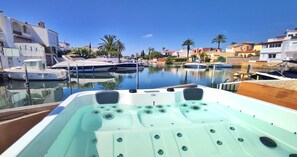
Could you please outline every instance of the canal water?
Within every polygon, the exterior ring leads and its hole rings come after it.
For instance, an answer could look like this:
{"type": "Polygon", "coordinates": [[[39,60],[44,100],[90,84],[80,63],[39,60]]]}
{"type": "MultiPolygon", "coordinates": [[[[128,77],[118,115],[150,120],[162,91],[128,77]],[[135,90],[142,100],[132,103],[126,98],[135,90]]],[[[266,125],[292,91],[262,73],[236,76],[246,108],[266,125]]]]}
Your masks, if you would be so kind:
{"type": "MultiPolygon", "coordinates": [[[[94,73],[80,74],[71,78],[71,84],[67,81],[30,81],[31,102],[33,105],[61,101],[66,99],[71,93],[75,93],[83,91],[96,90],[130,89],[135,89],[136,87],[137,74],[135,72],[119,73],[109,73],[94,73]]],[[[142,89],[155,88],[178,85],[191,83],[211,87],[216,87],[216,85],[227,80],[234,80],[233,74],[240,69],[223,69],[214,71],[214,80],[213,77],[213,70],[198,71],[197,69],[185,69],[178,67],[146,67],[144,70],[139,72],[139,88],[142,89]]],[[[1,83],[0,86],[0,109],[11,108],[30,105],[29,97],[27,93],[26,86],[24,81],[18,81],[8,80],[1,83]]]]}

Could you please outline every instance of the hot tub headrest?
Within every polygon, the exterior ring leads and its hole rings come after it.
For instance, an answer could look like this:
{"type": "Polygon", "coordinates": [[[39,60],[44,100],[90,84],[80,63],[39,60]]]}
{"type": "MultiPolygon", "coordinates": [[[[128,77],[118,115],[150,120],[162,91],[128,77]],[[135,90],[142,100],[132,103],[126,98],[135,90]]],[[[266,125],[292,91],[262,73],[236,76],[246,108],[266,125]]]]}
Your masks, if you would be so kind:
{"type": "Polygon", "coordinates": [[[201,100],[203,96],[203,89],[199,88],[187,88],[183,90],[184,99],[187,100],[201,100]]]}
{"type": "Polygon", "coordinates": [[[97,103],[102,104],[111,104],[118,103],[119,97],[119,92],[115,91],[101,91],[95,94],[96,95],[96,99],[97,103]]]}

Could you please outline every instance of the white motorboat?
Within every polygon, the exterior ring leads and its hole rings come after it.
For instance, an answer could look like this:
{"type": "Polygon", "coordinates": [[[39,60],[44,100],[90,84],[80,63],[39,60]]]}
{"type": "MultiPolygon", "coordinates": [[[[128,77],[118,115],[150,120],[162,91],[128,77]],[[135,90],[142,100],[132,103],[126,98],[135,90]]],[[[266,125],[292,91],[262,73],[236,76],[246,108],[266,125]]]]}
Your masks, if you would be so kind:
{"type": "Polygon", "coordinates": [[[138,70],[141,71],[145,68],[144,67],[142,64],[135,63],[119,63],[115,64],[116,73],[117,72],[123,72],[136,71],[137,65],[138,64],[138,70]]]}
{"type": "Polygon", "coordinates": [[[67,72],[66,70],[58,69],[46,69],[45,64],[41,59],[29,59],[24,61],[24,65],[20,67],[15,67],[8,69],[4,69],[4,72],[7,74],[8,78],[16,80],[26,80],[25,65],[27,68],[28,76],[28,80],[46,80],[53,81],[62,80],[66,80],[67,78],[67,72]]]}
{"type": "Polygon", "coordinates": [[[77,72],[75,71],[81,72],[85,72],[83,73],[90,72],[106,72],[114,67],[114,64],[105,62],[94,61],[88,60],[79,60],[71,61],[73,60],[68,60],[66,61],[65,61],[58,63],[53,66],[52,65],[52,69],[68,69],[68,65],[69,67],[71,72],[77,72]]]}
{"type": "Polygon", "coordinates": [[[206,64],[202,63],[192,62],[194,63],[186,63],[182,66],[185,68],[192,68],[199,69],[197,68],[202,69],[207,69],[208,68],[206,64]]]}
{"type": "Polygon", "coordinates": [[[284,61],[277,66],[279,66],[276,70],[265,72],[257,72],[251,76],[253,79],[268,80],[274,79],[281,80],[288,80],[297,79],[297,70],[294,68],[297,64],[297,60],[289,59],[285,59],[287,60],[282,60],[284,61]],[[289,65],[290,64],[295,65],[290,68],[289,65]]]}
{"type": "Polygon", "coordinates": [[[215,64],[215,67],[219,69],[224,68],[230,68],[234,67],[230,64],[229,64],[218,62],[219,63],[214,63],[210,65],[209,64],[209,68],[213,68],[215,64]]]}

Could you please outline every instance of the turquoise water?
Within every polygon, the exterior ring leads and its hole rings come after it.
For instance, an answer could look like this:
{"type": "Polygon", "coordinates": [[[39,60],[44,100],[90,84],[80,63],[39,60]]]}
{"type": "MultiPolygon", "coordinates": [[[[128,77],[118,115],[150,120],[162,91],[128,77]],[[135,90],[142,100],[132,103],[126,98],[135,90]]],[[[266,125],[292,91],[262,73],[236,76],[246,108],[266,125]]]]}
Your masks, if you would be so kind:
{"type": "Polygon", "coordinates": [[[220,157],[224,156],[228,157],[233,156],[268,156],[277,157],[286,156],[297,151],[292,149],[281,140],[278,140],[273,137],[274,134],[281,134],[284,136],[288,136],[292,134],[275,126],[230,108],[217,103],[212,103],[197,101],[187,101],[176,104],[164,104],[133,106],[124,106],[112,104],[98,105],[87,105],[76,110],[74,105],[67,107],[58,118],[53,121],[30,145],[21,156],[26,156],[26,153],[32,155],[36,153],[40,156],[53,157],[59,156],[72,157],[79,157],[83,156],[92,157],[140,157],[166,156],[171,157],[211,156],[220,157]],[[270,148],[262,144],[258,137],[267,136],[275,140],[277,144],[277,148],[270,148]],[[265,128],[269,130],[269,132],[265,131],[265,128]],[[38,148],[38,152],[34,152],[38,148]]]}
{"type": "MultiPolygon", "coordinates": [[[[38,81],[30,82],[31,92],[31,104],[38,104],[54,102],[65,100],[72,93],[76,93],[82,91],[95,90],[130,89],[136,89],[136,74],[134,71],[129,73],[97,73],[79,74],[79,78],[73,77],[70,84],[66,81],[38,81]]],[[[177,67],[148,67],[139,73],[139,88],[141,89],[156,88],[191,83],[207,86],[212,87],[210,86],[216,87],[216,84],[223,82],[227,79],[234,80],[233,74],[241,69],[228,69],[216,70],[214,74],[214,78],[212,83],[212,70],[202,71],[198,71],[195,69],[185,69],[177,67]]],[[[0,109],[30,105],[29,97],[26,90],[25,82],[21,81],[6,81],[0,85],[0,109]]]]}

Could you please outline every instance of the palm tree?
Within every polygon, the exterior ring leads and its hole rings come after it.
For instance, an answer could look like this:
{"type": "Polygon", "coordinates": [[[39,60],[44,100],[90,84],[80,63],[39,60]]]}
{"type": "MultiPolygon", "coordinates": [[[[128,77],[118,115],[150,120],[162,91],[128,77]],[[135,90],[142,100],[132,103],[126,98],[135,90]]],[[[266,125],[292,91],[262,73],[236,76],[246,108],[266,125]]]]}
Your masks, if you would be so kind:
{"type": "Polygon", "coordinates": [[[236,42],[231,42],[231,45],[235,46],[234,45],[238,43],[236,42]]]}
{"type": "Polygon", "coordinates": [[[220,45],[221,43],[225,43],[227,38],[226,39],[225,35],[221,34],[218,34],[214,39],[213,37],[212,43],[218,43],[218,49],[220,49],[220,45]]]}
{"type": "Polygon", "coordinates": [[[117,52],[118,58],[118,62],[120,63],[121,52],[125,50],[125,46],[124,43],[123,43],[119,40],[117,40],[115,44],[115,47],[117,52]]]}
{"type": "Polygon", "coordinates": [[[120,40],[119,41],[115,35],[104,35],[104,37],[103,38],[99,38],[104,42],[99,44],[99,49],[100,51],[104,51],[108,53],[110,55],[117,55],[118,57],[118,62],[120,62],[121,52],[125,50],[125,47],[124,42],[123,44],[120,40]]]}
{"type": "Polygon", "coordinates": [[[104,37],[103,38],[99,38],[104,42],[99,44],[99,48],[100,50],[104,50],[108,52],[109,53],[115,50],[115,44],[117,40],[115,35],[104,35],[104,37]]]}
{"type": "Polygon", "coordinates": [[[163,52],[165,52],[166,48],[164,47],[162,47],[163,52]]]}
{"type": "Polygon", "coordinates": [[[192,45],[194,48],[195,44],[194,41],[192,39],[188,39],[184,41],[182,45],[182,46],[186,46],[187,48],[187,58],[189,58],[189,51],[192,45]]]}
{"type": "Polygon", "coordinates": [[[155,49],[150,47],[148,49],[148,53],[149,59],[149,61],[151,57],[151,53],[155,51],[155,49]]]}

